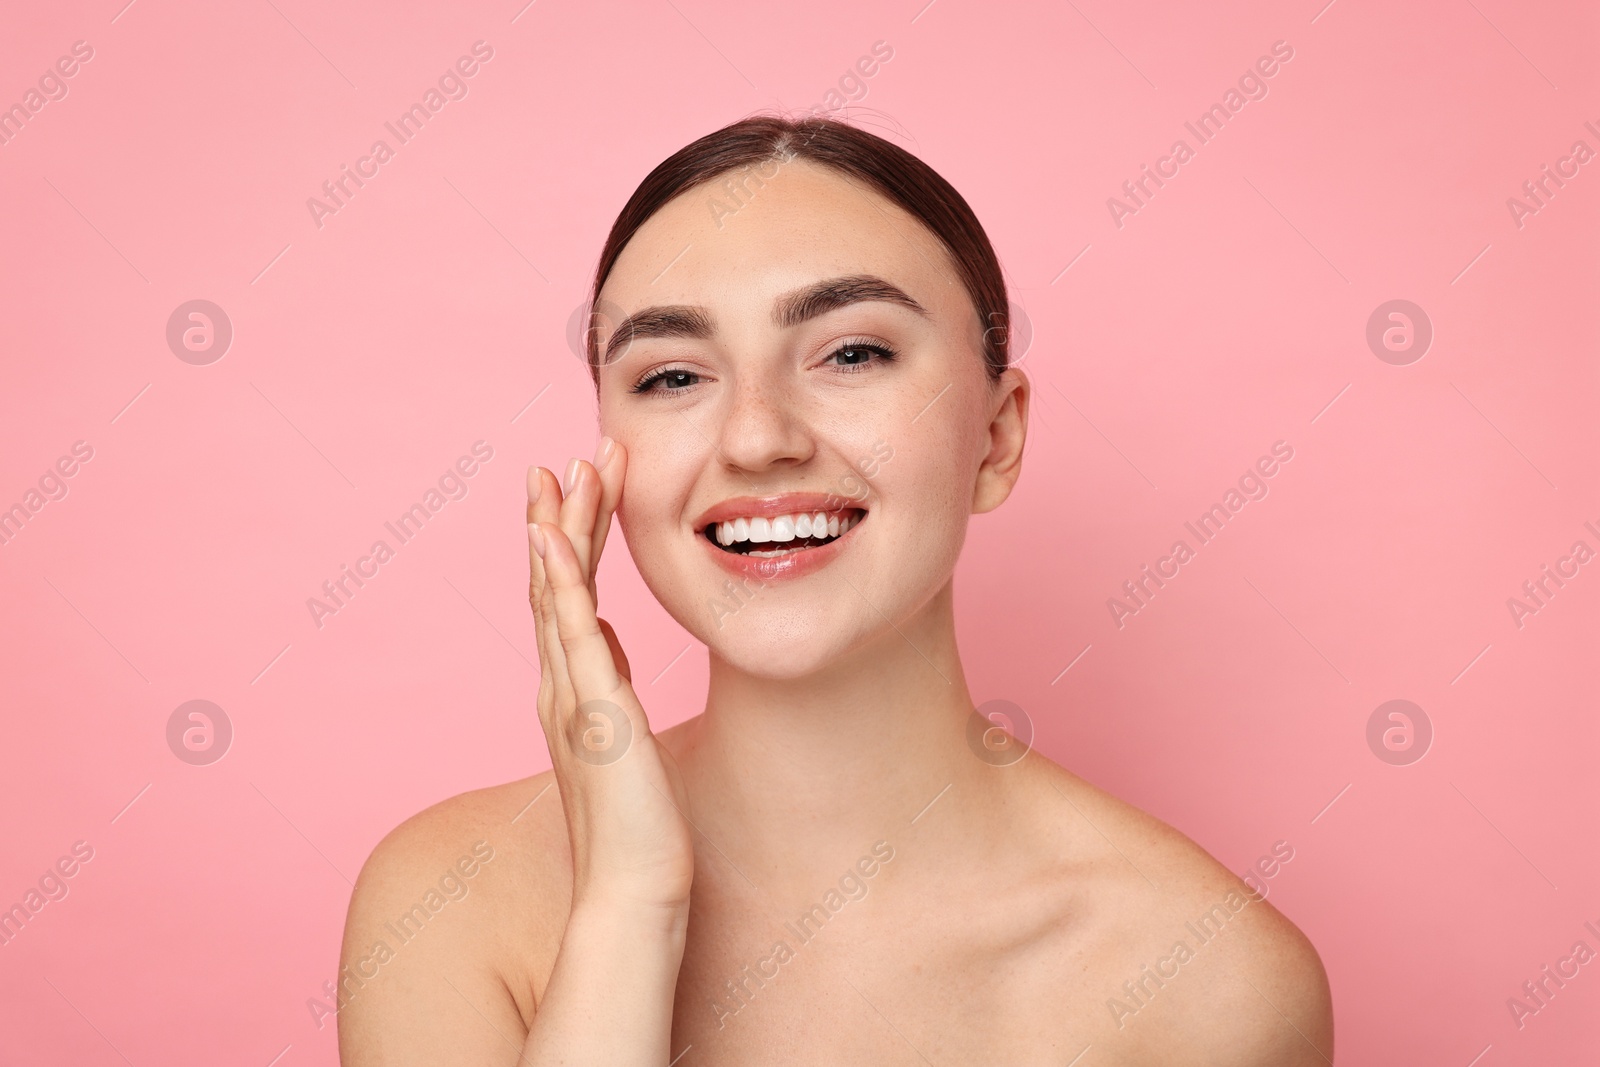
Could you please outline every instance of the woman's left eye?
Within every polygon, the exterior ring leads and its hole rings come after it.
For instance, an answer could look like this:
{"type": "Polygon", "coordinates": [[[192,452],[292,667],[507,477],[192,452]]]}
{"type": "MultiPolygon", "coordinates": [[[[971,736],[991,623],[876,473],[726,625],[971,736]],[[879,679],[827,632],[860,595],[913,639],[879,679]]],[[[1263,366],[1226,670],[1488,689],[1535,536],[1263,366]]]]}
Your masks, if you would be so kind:
{"type": "Polygon", "coordinates": [[[840,358],[839,366],[848,371],[854,372],[867,368],[873,355],[877,356],[879,362],[891,362],[898,358],[895,351],[880,343],[851,341],[844,344],[830,354],[829,359],[840,358]]]}
{"type": "Polygon", "coordinates": [[[671,392],[682,392],[693,386],[701,376],[697,373],[685,369],[667,368],[647,375],[633,387],[632,391],[637,394],[671,392]],[[657,383],[664,383],[665,388],[656,389],[657,383]]]}

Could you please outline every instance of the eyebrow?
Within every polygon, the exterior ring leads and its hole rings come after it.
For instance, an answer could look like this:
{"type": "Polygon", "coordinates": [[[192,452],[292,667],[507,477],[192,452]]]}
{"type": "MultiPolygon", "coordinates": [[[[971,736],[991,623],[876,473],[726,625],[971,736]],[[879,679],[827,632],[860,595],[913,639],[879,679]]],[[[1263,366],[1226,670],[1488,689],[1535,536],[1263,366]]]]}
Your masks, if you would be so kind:
{"type": "MultiPolygon", "coordinates": [[[[879,277],[871,275],[848,275],[824,280],[780,295],[773,303],[772,321],[780,328],[791,328],[821,315],[858,302],[881,301],[899,304],[928,319],[932,317],[925,307],[899,287],[879,277]]],[[[657,305],[640,310],[622,321],[607,342],[602,365],[611,363],[616,353],[637,339],[650,337],[708,339],[716,333],[713,321],[705,307],[686,305],[657,305]]]]}

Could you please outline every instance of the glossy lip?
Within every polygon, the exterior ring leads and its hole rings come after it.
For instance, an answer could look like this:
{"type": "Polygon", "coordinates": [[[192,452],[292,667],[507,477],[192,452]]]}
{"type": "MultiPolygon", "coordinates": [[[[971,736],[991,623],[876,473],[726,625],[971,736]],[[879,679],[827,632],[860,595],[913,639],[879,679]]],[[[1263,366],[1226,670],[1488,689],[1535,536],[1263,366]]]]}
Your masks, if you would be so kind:
{"type": "Polygon", "coordinates": [[[736,577],[763,583],[797,578],[811,573],[832,562],[848,544],[852,544],[857,530],[863,525],[868,513],[866,509],[854,503],[844,508],[823,506],[831,499],[837,501],[839,497],[820,494],[787,494],[763,498],[745,497],[722,502],[705,513],[697,523],[695,535],[718,565],[736,577]],[[704,533],[707,525],[740,517],[771,517],[807,511],[828,513],[861,512],[861,519],[849,530],[822,546],[797,550],[780,557],[762,558],[726,551],[704,533]]]}

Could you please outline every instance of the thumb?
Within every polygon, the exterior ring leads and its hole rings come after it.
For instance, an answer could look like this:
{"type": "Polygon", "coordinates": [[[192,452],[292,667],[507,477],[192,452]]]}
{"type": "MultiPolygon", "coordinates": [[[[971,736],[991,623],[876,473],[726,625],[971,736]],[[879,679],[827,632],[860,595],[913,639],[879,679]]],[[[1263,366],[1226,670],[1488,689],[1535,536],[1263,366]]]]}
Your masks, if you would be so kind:
{"type": "Polygon", "coordinates": [[[603,618],[598,618],[597,622],[600,630],[610,648],[617,673],[630,684],[632,680],[629,662],[612,625],[603,618]]]}
{"type": "Polygon", "coordinates": [[[657,743],[656,748],[662,767],[675,798],[675,805],[686,818],[687,799],[688,795],[682,773],[675,757],[665,744],[657,743]]]}

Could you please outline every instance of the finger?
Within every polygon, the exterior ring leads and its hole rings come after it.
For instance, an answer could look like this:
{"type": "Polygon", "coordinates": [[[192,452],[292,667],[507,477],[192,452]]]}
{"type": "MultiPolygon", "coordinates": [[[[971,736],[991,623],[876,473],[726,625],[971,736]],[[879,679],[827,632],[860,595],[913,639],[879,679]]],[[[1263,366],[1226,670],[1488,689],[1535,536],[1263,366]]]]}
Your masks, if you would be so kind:
{"type": "Polygon", "coordinates": [[[596,576],[613,515],[621,499],[627,464],[626,450],[608,437],[602,437],[596,456],[596,468],[600,477],[601,489],[600,501],[595,524],[589,574],[590,595],[597,600],[596,576]]]}
{"type": "MultiPolygon", "coordinates": [[[[536,502],[544,491],[543,479],[544,471],[542,467],[529,467],[526,477],[527,490],[526,521],[530,525],[538,521],[536,502]]],[[[544,581],[544,569],[530,534],[529,547],[530,580],[529,591],[530,606],[535,606],[539,589],[544,581]]]]}
{"type": "Polygon", "coordinates": [[[544,557],[554,602],[557,633],[576,701],[580,704],[588,700],[612,698],[624,683],[616,667],[610,647],[599,624],[587,586],[572,545],[560,527],[541,524],[546,548],[544,557]]]}
{"type": "MultiPolygon", "coordinates": [[[[570,706],[572,689],[564,650],[560,643],[552,587],[548,577],[548,563],[542,560],[546,574],[533,604],[541,665],[541,703],[541,719],[553,707],[570,706]]],[[[548,532],[552,527],[548,524],[530,524],[528,526],[531,551],[538,557],[538,539],[542,536],[546,556],[550,545],[548,532]]]]}
{"type": "MultiPolygon", "coordinates": [[[[530,594],[530,605],[535,621],[539,682],[536,700],[536,708],[542,727],[546,725],[555,705],[555,672],[547,650],[550,639],[549,632],[550,628],[544,621],[538,594],[530,594]]],[[[530,524],[530,552],[532,549],[532,524],[530,524]]]]}
{"type": "MultiPolygon", "coordinates": [[[[556,476],[545,468],[536,466],[530,470],[528,479],[529,485],[528,524],[557,522],[561,503],[561,494],[556,476]]],[[[537,574],[541,587],[545,581],[545,568],[541,560],[537,565],[537,574]]],[[[536,561],[538,553],[532,553],[532,545],[530,541],[530,552],[536,561]]]]}
{"type": "Polygon", "coordinates": [[[552,523],[558,520],[562,497],[559,483],[555,474],[543,467],[537,467],[533,470],[540,490],[536,499],[530,494],[529,522],[540,523],[552,523]]]}
{"type": "MultiPolygon", "coordinates": [[[[558,520],[562,499],[560,488],[554,473],[542,467],[534,469],[534,480],[538,489],[537,495],[530,503],[531,523],[552,524],[558,520]]],[[[539,622],[550,641],[543,652],[554,654],[560,651],[554,642],[555,626],[553,604],[548,595],[547,569],[541,560],[538,572],[540,586],[539,597],[534,603],[539,622]]],[[[554,662],[558,694],[570,691],[564,662],[556,655],[554,662]]]]}
{"type": "Polygon", "coordinates": [[[535,510],[535,503],[542,493],[542,479],[543,467],[531,466],[526,471],[527,511],[526,521],[530,523],[536,521],[535,510]]]}
{"type": "Polygon", "coordinates": [[[611,624],[603,618],[598,618],[597,621],[611,651],[617,672],[631,684],[632,677],[629,661],[611,624]]]}
{"type": "Polygon", "coordinates": [[[537,653],[539,657],[538,673],[540,678],[537,702],[542,721],[551,693],[551,674],[546,665],[544,642],[544,627],[539,604],[542,587],[545,583],[542,562],[535,548],[532,525],[535,511],[535,503],[542,491],[542,468],[529,467],[526,474],[527,497],[526,512],[528,523],[529,584],[528,593],[530,610],[535,624],[537,653]]]}
{"type": "Polygon", "coordinates": [[[560,509],[559,524],[573,548],[586,585],[592,575],[593,549],[592,541],[601,489],[599,477],[590,463],[574,458],[567,467],[563,482],[563,497],[560,509]]]}
{"type": "MultiPolygon", "coordinates": [[[[541,467],[530,467],[527,473],[530,571],[529,602],[535,623],[537,648],[540,659],[540,701],[554,696],[557,675],[551,668],[549,642],[553,642],[554,625],[552,604],[548,602],[547,584],[544,565],[535,547],[532,526],[540,515],[555,513],[549,502],[550,494],[555,491],[554,476],[541,467]]],[[[548,709],[548,703],[541,703],[541,709],[548,709]]]]}

